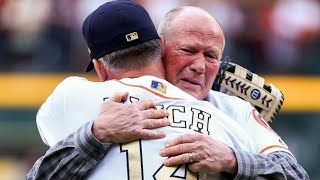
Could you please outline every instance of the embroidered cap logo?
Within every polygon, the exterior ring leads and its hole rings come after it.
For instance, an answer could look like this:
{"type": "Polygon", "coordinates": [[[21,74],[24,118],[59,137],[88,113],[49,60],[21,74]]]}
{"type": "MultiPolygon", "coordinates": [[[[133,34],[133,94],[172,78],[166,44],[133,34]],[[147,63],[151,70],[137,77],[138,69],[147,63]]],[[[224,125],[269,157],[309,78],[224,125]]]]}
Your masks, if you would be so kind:
{"type": "Polygon", "coordinates": [[[127,33],[126,38],[127,42],[134,41],[132,40],[137,40],[139,38],[137,32],[133,32],[128,34],[127,33]]]}

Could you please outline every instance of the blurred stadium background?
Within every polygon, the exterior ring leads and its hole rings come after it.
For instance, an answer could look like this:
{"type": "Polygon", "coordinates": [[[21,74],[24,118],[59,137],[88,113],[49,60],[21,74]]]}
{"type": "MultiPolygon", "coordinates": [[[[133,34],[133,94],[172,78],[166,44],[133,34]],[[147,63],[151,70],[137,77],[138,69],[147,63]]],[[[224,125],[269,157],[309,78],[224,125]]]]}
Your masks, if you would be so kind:
{"type": "MultiPolygon", "coordinates": [[[[266,77],[266,81],[279,87],[285,93],[285,101],[283,109],[272,126],[286,142],[300,163],[307,171],[312,179],[320,179],[320,135],[319,131],[320,125],[320,63],[319,59],[320,51],[320,0],[187,0],[183,1],[175,0],[136,0],[149,11],[156,26],[165,13],[175,7],[183,5],[192,5],[204,8],[218,18],[225,32],[227,44],[224,54],[230,56],[233,61],[257,73],[266,77]]],[[[81,34],[81,24],[85,17],[94,9],[106,1],[98,0],[0,0],[0,179],[22,179],[32,166],[36,159],[48,149],[42,142],[38,133],[35,121],[37,110],[58,83],[68,76],[75,75],[84,76],[92,80],[97,80],[94,73],[84,74],[84,70],[88,61],[87,50],[81,34]]]]}

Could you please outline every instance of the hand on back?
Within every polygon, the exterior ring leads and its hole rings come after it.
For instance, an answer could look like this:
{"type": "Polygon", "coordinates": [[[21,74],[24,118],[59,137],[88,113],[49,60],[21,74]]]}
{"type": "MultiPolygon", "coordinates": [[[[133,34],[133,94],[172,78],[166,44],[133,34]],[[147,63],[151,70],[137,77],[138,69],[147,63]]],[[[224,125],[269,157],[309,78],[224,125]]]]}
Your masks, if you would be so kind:
{"type": "Polygon", "coordinates": [[[164,157],[170,157],[164,161],[164,166],[173,166],[181,164],[189,163],[188,167],[191,171],[196,172],[200,172],[210,174],[216,174],[224,171],[234,175],[237,171],[237,163],[235,155],[232,149],[226,145],[216,140],[210,136],[199,133],[195,133],[191,134],[184,134],[178,137],[166,145],[164,149],[161,150],[160,155],[164,157]]]}
{"type": "Polygon", "coordinates": [[[142,100],[135,102],[131,104],[125,104],[121,103],[126,100],[128,96],[128,92],[119,92],[114,94],[102,103],[99,114],[92,127],[93,134],[100,142],[105,143],[111,142],[118,143],[124,143],[133,141],[139,139],[157,139],[165,137],[165,133],[158,131],[152,129],[154,129],[170,125],[170,121],[166,117],[170,114],[165,110],[157,110],[153,109],[156,105],[153,101],[149,100],[142,100]]]}

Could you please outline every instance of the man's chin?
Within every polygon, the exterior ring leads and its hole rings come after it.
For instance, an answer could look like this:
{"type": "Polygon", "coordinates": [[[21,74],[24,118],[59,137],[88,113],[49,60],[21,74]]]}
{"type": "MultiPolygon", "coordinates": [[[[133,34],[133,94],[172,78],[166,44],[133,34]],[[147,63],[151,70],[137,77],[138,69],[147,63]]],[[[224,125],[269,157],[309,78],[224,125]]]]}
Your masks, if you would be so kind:
{"type": "Polygon", "coordinates": [[[202,97],[201,94],[202,90],[200,85],[196,85],[191,83],[189,83],[185,81],[180,81],[180,82],[176,84],[176,86],[185,92],[193,96],[198,99],[202,97]]]}

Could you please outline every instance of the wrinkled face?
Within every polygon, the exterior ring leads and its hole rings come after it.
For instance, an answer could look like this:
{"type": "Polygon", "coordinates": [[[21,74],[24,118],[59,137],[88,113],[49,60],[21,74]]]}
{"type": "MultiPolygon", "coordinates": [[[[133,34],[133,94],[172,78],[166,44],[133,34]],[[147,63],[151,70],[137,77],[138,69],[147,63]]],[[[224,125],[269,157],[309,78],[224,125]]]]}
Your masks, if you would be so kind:
{"type": "Polygon", "coordinates": [[[192,19],[189,19],[188,23],[184,23],[183,21],[175,23],[174,27],[170,31],[167,37],[165,37],[165,49],[164,62],[166,70],[167,80],[184,91],[201,100],[205,98],[210,90],[220,65],[220,60],[222,56],[224,37],[221,29],[218,23],[212,23],[212,21],[206,20],[196,20],[198,23],[192,23],[192,19]]]}

